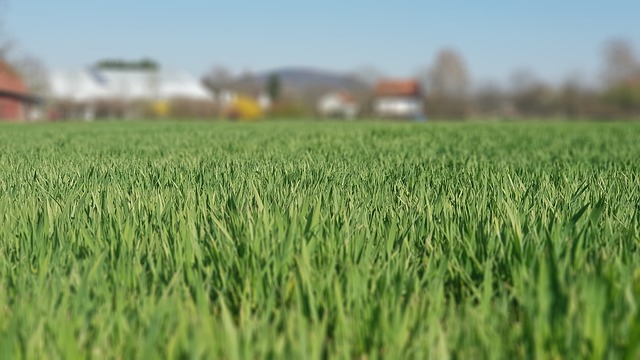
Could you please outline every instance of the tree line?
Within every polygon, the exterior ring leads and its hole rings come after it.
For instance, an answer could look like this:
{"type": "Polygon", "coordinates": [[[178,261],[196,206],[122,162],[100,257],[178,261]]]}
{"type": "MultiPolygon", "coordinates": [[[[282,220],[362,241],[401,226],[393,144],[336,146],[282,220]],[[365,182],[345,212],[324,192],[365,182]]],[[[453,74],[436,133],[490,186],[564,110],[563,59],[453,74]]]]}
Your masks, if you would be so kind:
{"type": "Polygon", "coordinates": [[[579,76],[573,76],[561,83],[555,85],[547,83],[528,70],[519,70],[513,73],[507,86],[501,86],[495,83],[484,84],[473,89],[471,87],[471,78],[461,54],[454,50],[443,50],[437,55],[433,65],[424,76],[425,84],[425,109],[428,115],[434,118],[453,119],[476,118],[585,118],[599,119],[640,118],[640,62],[631,44],[627,41],[616,39],[606,44],[603,51],[603,67],[597,83],[589,83],[579,76]]]}

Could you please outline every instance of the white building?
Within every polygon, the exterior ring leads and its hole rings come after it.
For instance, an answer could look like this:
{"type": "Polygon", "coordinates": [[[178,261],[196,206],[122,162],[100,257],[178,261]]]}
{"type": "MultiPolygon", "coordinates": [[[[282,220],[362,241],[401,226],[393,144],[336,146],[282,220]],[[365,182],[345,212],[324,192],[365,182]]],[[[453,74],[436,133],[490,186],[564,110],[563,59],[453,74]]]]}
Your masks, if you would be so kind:
{"type": "Polygon", "coordinates": [[[410,79],[408,80],[381,80],[377,85],[375,89],[374,112],[379,116],[385,118],[398,118],[417,119],[423,117],[423,107],[422,92],[418,81],[410,79]]]}
{"type": "Polygon", "coordinates": [[[132,102],[137,101],[164,101],[177,98],[198,101],[208,101],[212,100],[210,93],[197,78],[184,71],[150,70],[107,70],[93,68],[65,71],[54,71],[50,73],[51,96],[54,101],[68,101],[81,105],[81,109],[73,115],[92,120],[95,116],[96,103],[108,101],[132,102]]]}
{"type": "Polygon", "coordinates": [[[317,109],[320,114],[325,117],[339,117],[348,119],[352,119],[357,115],[359,108],[355,98],[350,94],[344,91],[333,91],[335,92],[330,92],[321,97],[318,103],[317,109]]]}

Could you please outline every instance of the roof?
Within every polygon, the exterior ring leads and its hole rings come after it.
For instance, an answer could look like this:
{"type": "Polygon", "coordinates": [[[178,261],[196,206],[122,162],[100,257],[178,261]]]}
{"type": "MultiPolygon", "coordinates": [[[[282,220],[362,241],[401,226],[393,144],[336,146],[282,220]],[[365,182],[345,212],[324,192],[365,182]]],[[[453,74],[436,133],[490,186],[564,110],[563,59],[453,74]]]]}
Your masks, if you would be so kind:
{"type": "Polygon", "coordinates": [[[98,76],[88,70],[71,70],[69,71],[51,71],[50,78],[51,91],[54,97],[73,99],[77,101],[106,98],[110,95],[108,89],[98,76]]]}
{"type": "Polygon", "coordinates": [[[52,91],[55,97],[62,98],[72,98],[79,101],[97,99],[119,98],[132,99],[166,99],[180,97],[203,100],[210,99],[210,94],[198,80],[186,72],[180,71],[103,70],[91,68],[82,70],[64,71],[56,71],[51,74],[52,91]]]}
{"type": "Polygon", "coordinates": [[[348,92],[346,91],[341,90],[337,91],[332,91],[325,94],[321,99],[335,99],[340,102],[345,103],[355,104],[356,100],[354,96],[348,92]]]}
{"type": "Polygon", "coordinates": [[[355,103],[356,101],[353,95],[348,92],[344,91],[340,91],[336,92],[336,94],[343,102],[348,103],[355,103]]]}
{"type": "Polygon", "coordinates": [[[16,94],[21,95],[27,95],[29,91],[18,73],[9,64],[2,60],[0,60],[0,92],[4,92],[16,94]]]}
{"type": "Polygon", "coordinates": [[[414,79],[407,79],[403,80],[395,79],[383,79],[378,82],[375,88],[375,94],[378,96],[419,96],[421,92],[420,85],[418,81],[414,79]]]}

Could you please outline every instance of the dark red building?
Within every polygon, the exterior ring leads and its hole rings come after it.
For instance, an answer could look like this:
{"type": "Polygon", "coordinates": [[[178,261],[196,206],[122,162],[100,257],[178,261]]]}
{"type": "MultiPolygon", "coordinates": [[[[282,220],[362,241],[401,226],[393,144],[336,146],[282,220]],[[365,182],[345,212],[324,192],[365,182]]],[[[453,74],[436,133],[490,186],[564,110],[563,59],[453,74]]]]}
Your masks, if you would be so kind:
{"type": "Polygon", "coordinates": [[[36,103],[37,99],[29,94],[28,89],[17,72],[8,64],[4,61],[0,59],[0,120],[21,120],[26,118],[28,106],[36,103]]]}

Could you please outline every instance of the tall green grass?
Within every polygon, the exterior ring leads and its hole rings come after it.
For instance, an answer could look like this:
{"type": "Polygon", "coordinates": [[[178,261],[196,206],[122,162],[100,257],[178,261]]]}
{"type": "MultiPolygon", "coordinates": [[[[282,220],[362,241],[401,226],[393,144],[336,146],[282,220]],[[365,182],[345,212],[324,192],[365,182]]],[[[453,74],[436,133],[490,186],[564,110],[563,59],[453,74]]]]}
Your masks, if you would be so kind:
{"type": "Polygon", "coordinates": [[[242,359],[270,358],[351,359],[406,358],[537,358],[640,358],[640,124],[550,123],[508,124],[278,123],[249,124],[133,122],[127,123],[0,125],[0,358],[209,358],[242,359]]]}

